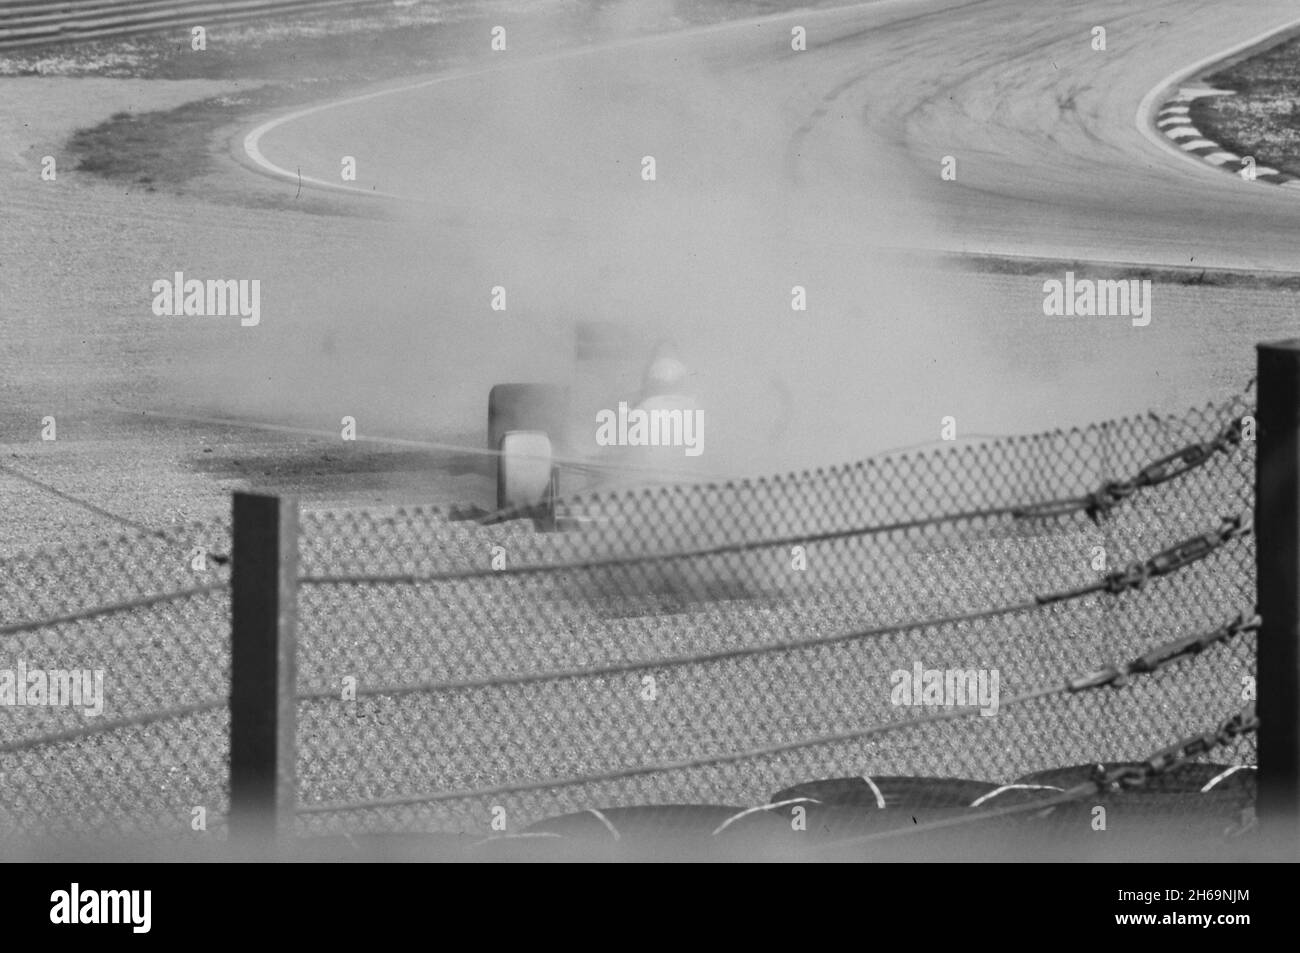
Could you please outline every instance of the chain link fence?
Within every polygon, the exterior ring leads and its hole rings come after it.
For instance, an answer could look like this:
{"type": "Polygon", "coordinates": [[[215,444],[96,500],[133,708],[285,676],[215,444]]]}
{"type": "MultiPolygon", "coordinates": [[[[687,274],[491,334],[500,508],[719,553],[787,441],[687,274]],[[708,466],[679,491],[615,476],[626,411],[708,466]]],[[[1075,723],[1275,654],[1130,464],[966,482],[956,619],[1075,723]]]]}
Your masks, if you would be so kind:
{"type": "MultiPolygon", "coordinates": [[[[565,500],[574,530],[542,533],[525,517],[479,526],[425,508],[302,513],[297,600],[297,834],[423,832],[483,835],[543,830],[562,814],[648,805],[714,805],[719,818],[774,801],[837,778],[910,779],[910,805],[968,805],[1013,783],[1074,765],[1140,763],[1180,738],[1206,736],[1155,767],[1211,772],[1256,761],[1249,717],[1224,730],[1255,676],[1255,564],[1250,527],[1255,446],[1241,423],[1251,411],[1246,397],[1172,417],[1141,416],[1062,432],[879,458],[849,466],[722,485],[657,487],[565,500]]],[[[0,668],[103,671],[102,714],[38,703],[0,708],[0,829],[35,836],[69,831],[192,832],[201,813],[207,833],[220,838],[229,806],[230,540],[225,526],[200,526],[4,561],[0,578],[0,668]]],[[[1114,787],[1137,778],[1131,771],[1096,780],[1114,787]]],[[[1012,789],[1070,791],[1066,782],[1012,789]]]]}
{"type": "MultiPolygon", "coordinates": [[[[1254,613],[1254,557],[1249,534],[1234,534],[1174,572],[1122,582],[1127,567],[1251,512],[1254,445],[1234,439],[1247,406],[1241,401],[1172,418],[1133,418],[1075,430],[722,486],[654,488],[568,500],[564,510],[582,517],[581,531],[539,534],[524,520],[484,528],[446,522],[433,510],[305,516],[300,549],[299,772],[300,831],[518,831],[543,818],[589,808],[657,804],[751,805],[803,780],[865,774],[962,778],[997,783],[1063,764],[1141,759],[1183,735],[1212,729],[1241,705],[1243,680],[1254,676],[1253,632],[1244,629],[1204,649],[1193,663],[1164,667],[1118,690],[1069,692],[1068,680],[1254,613]],[[1000,704],[942,708],[899,693],[917,669],[996,674],[1000,704]],[[1133,482],[1153,460],[1201,443],[1216,449],[1194,451],[1133,482]]],[[[1251,742],[1242,742],[1230,758],[1252,762],[1251,742]]]]}
{"type": "Polygon", "coordinates": [[[192,829],[197,809],[220,831],[228,805],[229,575],[219,556],[230,551],[229,529],[222,525],[189,525],[167,532],[133,532],[90,546],[62,548],[0,561],[0,836],[144,835],[192,829]]]}

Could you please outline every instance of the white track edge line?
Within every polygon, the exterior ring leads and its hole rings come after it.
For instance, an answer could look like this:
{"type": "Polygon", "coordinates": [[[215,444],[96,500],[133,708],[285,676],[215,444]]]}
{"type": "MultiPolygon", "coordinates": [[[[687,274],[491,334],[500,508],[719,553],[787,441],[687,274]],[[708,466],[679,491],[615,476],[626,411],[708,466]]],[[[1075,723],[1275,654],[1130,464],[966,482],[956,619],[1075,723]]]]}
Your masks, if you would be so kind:
{"type": "Polygon", "coordinates": [[[332,191],[404,201],[423,201],[393,193],[347,185],[300,174],[277,165],[265,157],[260,148],[261,137],[279,126],[312,114],[385,96],[486,75],[504,73],[535,66],[553,64],[584,56],[597,55],[638,45],[699,36],[766,23],[782,23],[798,17],[804,20],[825,17],[860,9],[873,9],[917,4],[920,0],[863,0],[859,2],[818,10],[792,11],[774,16],[766,15],[690,29],[630,38],[600,45],[567,50],[554,54],[526,58],[498,66],[442,74],[401,86],[386,88],[310,106],[267,120],[246,134],[243,141],[243,153],[260,170],[274,177],[332,191]]]}

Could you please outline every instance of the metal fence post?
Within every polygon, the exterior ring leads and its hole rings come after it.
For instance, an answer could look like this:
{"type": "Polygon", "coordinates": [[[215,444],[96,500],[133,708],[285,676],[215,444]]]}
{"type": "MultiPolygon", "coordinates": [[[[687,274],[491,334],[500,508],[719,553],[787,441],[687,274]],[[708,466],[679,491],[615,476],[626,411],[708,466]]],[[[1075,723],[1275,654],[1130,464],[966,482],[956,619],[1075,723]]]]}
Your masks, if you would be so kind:
{"type": "Polygon", "coordinates": [[[1256,534],[1258,609],[1263,624],[1258,634],[1257,677],[1259,819],[1269,844],[1294,860],[1300,845],[1300,602],[1300,339],[1257,345],[1258,381],[1256,504],[1254,528],[1256,534]]]}
{"type": "Polygon", "coordinates": [[[231,594],[232,638],[230,713],[230,829],[232,841],[258,845],[273,837],[291,834],[296,806],[296,614],[298,500],[239,492],[233,494],[231,594]]]}

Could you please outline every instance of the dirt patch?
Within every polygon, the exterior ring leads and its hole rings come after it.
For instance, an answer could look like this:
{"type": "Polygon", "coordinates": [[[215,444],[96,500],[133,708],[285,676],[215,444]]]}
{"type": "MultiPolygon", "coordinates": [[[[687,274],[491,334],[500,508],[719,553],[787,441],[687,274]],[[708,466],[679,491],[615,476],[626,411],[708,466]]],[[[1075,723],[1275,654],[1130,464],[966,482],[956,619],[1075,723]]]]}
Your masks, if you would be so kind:
{"type": "Polygon", "coordinates": [[[1210,139],[1239,155],[1254,157],[1258,165],[1300,176],[1300,111],[1296,101],[1300,88],[1300,38],[1295,38],[1274,48],[1207,76],[1206,81],[1215,88],[1232,90],[1236,95],[1201,97],[1192,102],[1189,114],[1194,125],[1210,139]]]}

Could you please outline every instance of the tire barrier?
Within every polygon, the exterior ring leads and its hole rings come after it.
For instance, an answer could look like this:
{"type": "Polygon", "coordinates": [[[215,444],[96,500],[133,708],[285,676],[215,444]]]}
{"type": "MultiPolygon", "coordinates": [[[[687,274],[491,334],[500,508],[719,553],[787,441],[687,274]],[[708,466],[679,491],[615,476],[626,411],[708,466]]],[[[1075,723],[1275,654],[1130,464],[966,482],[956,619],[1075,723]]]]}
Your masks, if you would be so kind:
{"type": "Polygon", "coordinates": [[[777,802],[800,798],[808,798],[829,806],[858,807],[881,810],[896,808],[964,808],[996,789],[997,785],[977,781],[909,776],[887,776],[873,777],[865,775],[857,777],[842,778],[811,782],[784,789],[772,795],[771,802],[777,802]]]}
{"type": "Polygon", "coordinates": [[[713,805],[657,805],[653,806],[592,809],[534,823],[526,829],[526,833],[551,833],[566,838],[615,842],[660,844],[665,842],[692,841],[710,837],[730,821],[740,818],[744,823],[729,825],[730,829],[739,830],[765,826],[773,830],[778,829],[769,814],[740,807],[713,805]]]}
{"type": "MultiPolygon", "coordinates": [[[[1252,798],[1255,790],[1255,766],[1190,763],[1177,766],[1150,781],[1144,790],[1175,794],[1239,792],[1248,792],[1252,798]]],[[[1055,786],[1065,789],[1090,780],[1100,768],[1104,771],[1120,768],[1135,768],[1141,766],[1136,761],[1101,764],[1085,764],[1033,773],[1018,779],[1014,784],[1055,786]]]]}
{"type": "MultiPolygon", "coordinates": [[[[1155,835],[1195,837],[1202,842],[1228,841],[1248,831],[1255,797],[1254,766],[1192,763],[1152,778],[1148,786],[1006,815],[994,811],[1012,805],[1031,806],[1098,777],[1098,764],[1083,764],[1042,771],[1003,785],[980,781],[912,776],[864,776],[811,781],[778,791],[764,804],[748,808],[718,805],[671,805],[595,808],[534,822],[521,833],[484,838],[470,845],[471,856],[545,858],[559,856],[591,857],[616,852],[725,852],[728,846],[779,851],[794,857],[803,849],[882,837],[938,841],[943,837],[926,831],[931,826],[945,827],[958,837],[973,834],[1030,842],[1075,837],[1102,831],[1139,841],[1155,835]]],[[[429,842],[428,851],[464,848],[465,841],[429,842]]],[[[1101,771],[1139,766],[1134,762],[1100,764],[1101,771]]]]}

